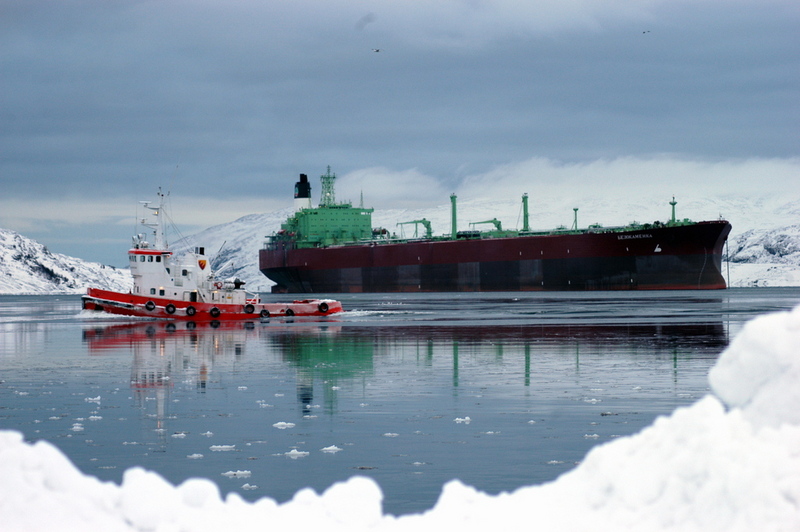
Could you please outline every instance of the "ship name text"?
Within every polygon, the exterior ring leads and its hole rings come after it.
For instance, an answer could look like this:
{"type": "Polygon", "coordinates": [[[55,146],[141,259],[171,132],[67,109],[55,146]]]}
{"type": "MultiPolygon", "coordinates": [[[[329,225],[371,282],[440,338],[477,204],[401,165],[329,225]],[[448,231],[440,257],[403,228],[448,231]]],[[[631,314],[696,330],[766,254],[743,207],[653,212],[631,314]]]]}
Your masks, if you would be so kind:
{"type": "Polygon", "coordinates": [[[651,234],[635,234],[631,235],[619,235],[617,236],[618,240],[640,239],[649,238],[653,238],[651,234]]]}

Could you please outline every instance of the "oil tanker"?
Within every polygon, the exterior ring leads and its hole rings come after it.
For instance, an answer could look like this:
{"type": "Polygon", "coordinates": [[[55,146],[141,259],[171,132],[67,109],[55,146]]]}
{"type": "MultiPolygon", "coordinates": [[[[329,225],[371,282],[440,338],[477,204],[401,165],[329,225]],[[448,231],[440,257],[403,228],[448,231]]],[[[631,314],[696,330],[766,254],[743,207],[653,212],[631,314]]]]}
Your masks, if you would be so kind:
{"type": "Polygon", "coordinates": [[[675,219],[675,198],[670,202],[673,216],[667,221],[612,227],[593,225],[583,229],[577,228],[577,208],[573,227],[535,232],[529,228],[527,195],[522,195],[523,227],[519,230],[505,230],[497,219],[474,223],[492,225],[489,231],[457,231],[457,196],[451,195],[451,233],[439,236],[433,236],[430,222],[425,219],[402,222],[415,225],[414,238],[399,237],[382,228],[372,228],[372,209],[335,201],[335,175],[328,172],[321,176],[321,199],[317,208],[311,205],[311,184],[303,173],[295,186],[295,212],[265,243],[259,254],[259,269],[275,283],[272,292],[295,293],[513,291],[650,290],[725,289],[726,283],[722,271],[723,247],[731,229],[730,222],[723,220],[694,222],[688,219],[675,219]]]}

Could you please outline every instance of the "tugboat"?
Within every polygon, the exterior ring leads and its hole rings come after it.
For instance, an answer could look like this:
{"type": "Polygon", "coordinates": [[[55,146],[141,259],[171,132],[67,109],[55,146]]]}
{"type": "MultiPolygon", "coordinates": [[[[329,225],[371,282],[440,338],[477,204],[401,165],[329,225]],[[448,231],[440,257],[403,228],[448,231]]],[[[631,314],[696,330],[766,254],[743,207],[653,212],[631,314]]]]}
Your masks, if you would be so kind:
{"type": "Polygon", "coordinates": [[[152,211],[155,220],[142,219],[140,224],[153,230],[153,242],[147,242],[145,234],[134,235],[132,248],[128,252],[130,267],[133,278],[133,288],[128,294],[90,287],[82,298],[83,309],[128,316],[199,321],[252,320],[261,318],[303,316],[325,316],[343,311],[341,302],[329,299],[314,299],[296,300],[290,303],[265,303],[254,293],[250,293],[243,288],[244,282],[237,278],[217,279],[203,248],[199,247],[179,258],[174,257],[167,244],[164,230],[165,196],[159,188],[159,206],[152,206],[150,202],[141,202],[145,209],[152,211]]]}

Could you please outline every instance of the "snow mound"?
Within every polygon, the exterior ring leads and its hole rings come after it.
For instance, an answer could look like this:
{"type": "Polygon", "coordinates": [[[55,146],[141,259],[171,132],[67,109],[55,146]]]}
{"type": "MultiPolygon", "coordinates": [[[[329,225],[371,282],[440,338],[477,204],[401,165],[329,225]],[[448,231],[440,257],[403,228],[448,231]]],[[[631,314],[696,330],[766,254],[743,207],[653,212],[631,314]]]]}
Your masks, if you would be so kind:
{"type": "Polygon", "coordinates": [[[800,305],[792,311],[761,316],[750,321],[722,355],[709,374],[709,380],[715,394],[732,408],[741,409],[745,417],[753,424],[778,427],[785,423],[800,426],[800,305]]]}
{"type": "Polygon", "coordinates": [[[594,448],[577,468],[550,483],[492,497],[454,480],[446,485],[435,507],[424,514],[396,517],[381,513],[382,492],[374,481],[359,476],[334,485],[320,495],[309,489],[299,491],[291,501],[280,505],[267,497],[250,504],[234,493],[222,499],[216,485],[209,480],[191,479],[176,487],[154,473],[136,467],[127,471],[120,486],[82,475],[59,450],[47,442],[25,443],[18,432],[0,430],[0,519],[4,530],[177,530],[198,531],[242,528],[297,529],[405,531],[440,528],[471,530],[518,530],[523,523],[535,529],[554,531],[590,530],[596,532],[632,529],[640,531],[800,531],[800,357],[796,356],[800,338],[800,306],[791,311],[763,316],[751,321],[725,352],[711,372],[710,381],[715,393],[656,421],[641,432],[594,448]]]}

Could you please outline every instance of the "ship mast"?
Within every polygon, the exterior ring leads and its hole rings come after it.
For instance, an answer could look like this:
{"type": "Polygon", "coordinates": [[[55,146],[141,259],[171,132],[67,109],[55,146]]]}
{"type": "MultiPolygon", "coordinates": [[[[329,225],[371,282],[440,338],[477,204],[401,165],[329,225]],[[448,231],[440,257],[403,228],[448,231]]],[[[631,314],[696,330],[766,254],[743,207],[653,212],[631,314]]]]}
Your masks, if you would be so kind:
{"type": "Polygon", "coordinates": [[[328,165],[326,174],[321,176],[321,195],[320,206],[330,206],[335,205],[335,196],[334,183],[336,178],[335,174],[331,174],[331,169],[328,165]]]}
{"type": "Polygon", "coordinates": [[[675,207],[677,204],[676,200],[675,202],[675,198],[674,195],[671,202],[669,202],[672,208],[671,219],[671,224],[675,226],[676,220],[676,214],[675,207]]]}
{"type": "Polygon", "coordinates": [[[163,215],[165,196],[159,187],[158,195],[159,201],[157,208],[150,206],[151,201],[144,201],[140,202],[144,208],[152,211],[156,219],[154,222],[143,218],[140,223],[144,226],[153,229],[154,241],[154,249],[161,250],[167,249],[167,244],[163,228],[163,215]]]}

